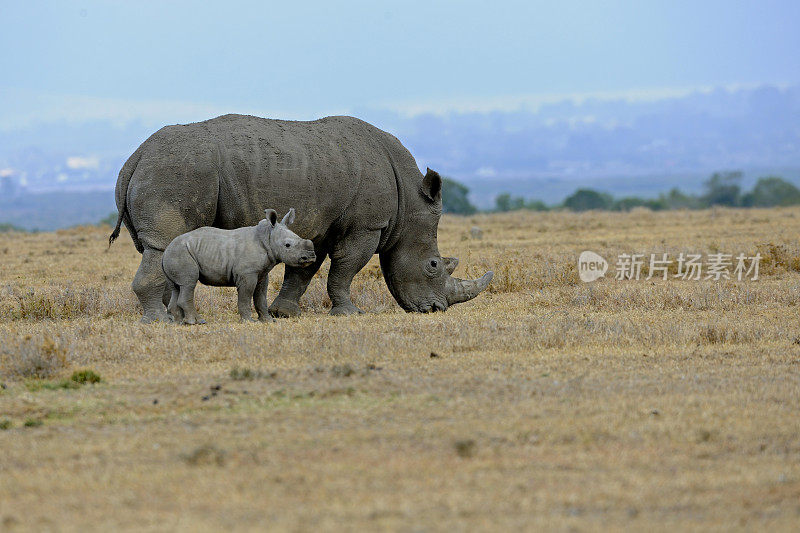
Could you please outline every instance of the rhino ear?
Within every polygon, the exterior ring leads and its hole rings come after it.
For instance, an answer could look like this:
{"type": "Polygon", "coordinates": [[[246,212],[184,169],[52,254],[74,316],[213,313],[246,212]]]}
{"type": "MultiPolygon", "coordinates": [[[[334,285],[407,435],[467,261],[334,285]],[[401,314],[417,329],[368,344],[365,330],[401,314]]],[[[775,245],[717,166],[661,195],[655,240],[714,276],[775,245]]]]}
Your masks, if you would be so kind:
{"type": "Polygon", "coordinates": [[[268,249],[269,245],[270,235],[275,226],[275,222],[277,221],[277,214],[274,210],[268,209],[265,210],[266,218],[259,221],[256,227],[256,232],[258,237],[264,246],[268,249]]]}
{"type": "Polygon", "coordinates": [[[433,202],[435,202],[441,199],[442,180],[438,172],[434,171],[429,168],[428,167],[422,183],[421,191],[426,198],[433,202]]]}
{"type": "Polygon", "coordinates": [[[277,221],[278,216],[276,211],[273,209],[265,209],[265,217],[269,224],[274,227],[277,221]]]}
{"type": "Polygon", "coordinates": [[[448,274],[452,275],[456,268],[459,262],[458,258],[452,257],[443,257],[444,267],[448,274]]]}
{"type": "Polygon", "coordinates": [[[286,226],[293,224],[295,220],[295,210],[294,208],[290,208],[289,210],[283,218],[281,222],[284,225],[288,225],[286,226]]]}

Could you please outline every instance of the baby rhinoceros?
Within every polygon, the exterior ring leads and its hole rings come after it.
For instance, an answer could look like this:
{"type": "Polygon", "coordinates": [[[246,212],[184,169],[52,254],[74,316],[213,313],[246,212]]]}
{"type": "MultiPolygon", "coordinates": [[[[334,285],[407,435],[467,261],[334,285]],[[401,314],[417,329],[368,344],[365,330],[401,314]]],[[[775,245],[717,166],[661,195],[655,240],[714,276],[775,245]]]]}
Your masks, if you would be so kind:
{"type": "Polygon", "coordinates": [[[236,286],[238,291],[238,311],[242,321],[251,321],[251,299],[254,303],[260,321],[275,321],[268,313],[267,302],[268,273],[280,261],[292,267],[304,267],[314,263],[316,259],[313,242],[303,239],[286,227],[296,219],[293,207],[278,224],[276,210],[265,209],[266,217],[258,225],[229,230],[212,227],[202,227],[176,237],[165,249],[162,260],[162,266],[172,293],[168,307],[168,311],[175,322],[189,324],[204,324],[204,320],[199,319],[194,303],[194,293],[197,282],[214,286],[236,286]]]}

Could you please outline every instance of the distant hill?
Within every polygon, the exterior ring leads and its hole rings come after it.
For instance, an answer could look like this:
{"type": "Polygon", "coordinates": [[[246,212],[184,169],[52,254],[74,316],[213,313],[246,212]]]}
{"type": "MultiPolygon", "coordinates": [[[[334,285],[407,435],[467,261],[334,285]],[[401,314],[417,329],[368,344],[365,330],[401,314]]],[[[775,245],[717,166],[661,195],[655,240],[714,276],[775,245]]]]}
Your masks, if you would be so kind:
{"type": "MultiPolygon", "coordinates": [[[[731,90],[698,91],[672,97],[652,99],[594,98],[570,98],[536,106],[503,111],[422,113],[411,116],[375,108],[354,109],[352,113],[396,135],[414,155],[421,168],[428,166],[471,187],[473,203],[484,208],[492,205],[494,196],[503,191],[556,203],[579,187],[590,187],[620,195],[654,196],[676,186],[691,192],[699,190],[703,181],[715,170],[743,170],[745,186],[751,186],[757,177],[775,174],[800,185],[800,86],[780,87],[766,86],[731,90]]],[[[45,229],[64,224],[95,221],[114,210],[112,189],[123,162],[147,136],[165,124],[124,123],[98,120],[86,122],[53,122],[0,133],[0,195],[0,221],[45,229]],[[24,193],[70,191],[73,195],[32,195],[24,193]]]]}
{"type": "Polygon", "coordinates": [[[0,223],[8,223],[27,230],[40,230],[45,231],[83,224],[95,224],[116,210],[113,190],[105,191],[75,191],[51,192],[35,194],[24,194],[14,198],[0,197],[0,223]]]}

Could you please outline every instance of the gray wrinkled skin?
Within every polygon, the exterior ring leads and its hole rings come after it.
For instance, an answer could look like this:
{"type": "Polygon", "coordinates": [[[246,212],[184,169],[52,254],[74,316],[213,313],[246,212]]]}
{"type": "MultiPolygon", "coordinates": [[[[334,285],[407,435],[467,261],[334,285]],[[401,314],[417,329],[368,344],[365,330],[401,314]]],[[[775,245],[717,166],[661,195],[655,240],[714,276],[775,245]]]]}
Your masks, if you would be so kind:
{"type": "Polygon", "coordinates": [[[307,267],[316,260],[313,243],[296,235],[286,226],[294,222],[295,214],[294,209],[290,209],[281,222],[277,224],[277,213],[271,209],[266,209],[266,218],[256,226],[227,230],[210,227],[203,227],[178,236],[167,246],[162,258],[162,266],[171,295],[167,310],[174,322],[189,324],[202,324],[206,322],[199,318],[194,303],[194,291],[198,281],[211,286],[236,286],[238,293],[238,310],[242,321],[251,321],[251,299],[261,321],[275,320],[268,314],[267,301],[268,274],[276,264],[282,262],[295,267],[307,267]]]}
{"type": "MultiPolygon", "coordinates": [[[[326,256],[331,258],[327,289],[332,303],[331,314],[361,313],[350,299],[351,280],[376,252],[390,292],[405,311],[437,311],[475,297],[491,281],[491,272],[478,280],[466,281],[451,277],[450,260],[439,255],[436,233],[441,212],[441,177],[429,168],[423,177],[410,153],[393,136],[353,117],[331,117],[309,122],[272,120],[240,115],[227,115],[199,123],[164,127],[147,139],[125,163],[117,180],[116,199],[121,222],[125,224],[143,257],[132,286],[143,306],[145,321],[165,319],[168,296],[160,263],[164,248],[178,235],[203,226],[231,229],[257,224],[263,204],[284,210],[294,205],[302,216],[293,230],[314,243],[316,262],[305,268],[287,267],[282,289],[268,309],[273,316],[299,315],[298,301],[326,256]]],[[[111,242],[119,233],[119,224],[110,237],[111,242]]]]}

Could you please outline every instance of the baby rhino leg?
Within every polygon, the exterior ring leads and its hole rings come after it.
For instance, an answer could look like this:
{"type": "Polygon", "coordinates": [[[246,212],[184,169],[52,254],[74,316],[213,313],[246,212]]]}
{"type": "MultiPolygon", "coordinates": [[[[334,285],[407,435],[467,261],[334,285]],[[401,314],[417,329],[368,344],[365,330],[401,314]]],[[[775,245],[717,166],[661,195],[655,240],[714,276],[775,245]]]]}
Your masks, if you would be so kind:
{"type": "Polygon", "coordinates": [[[238,302],[238,311],[242,321],[252,321],[251,302],[253,301],[254,293],[258,280],[258,275],[248,275],[246,276],[240,276],[237,280],[238,302]]]}
{"type": "Polygon", "coordinates": [[[194,302],[194,291],[200,275],[199,265],[183,246],[175,247],[170,245],[165,252],[163,262],[163,269],[172,292],[168,308],[175,321],[181,320],[186,324],[202,324],[206,322],[198,318],[194,302]]]}
{"type": "Polygon", "coordinates": [[[196,282],[188,285],[180,285],[179,294],[177,300],[178,305],[183,312],[184,318],[184,323],[189,325],[200,324],[206,324],[205,320],[199,318],[195,307],[194,298],[194,293],[196,285],[196,282]]]}
{"type": "Polygon", "coordinates": [[[267,303],[267,295],[269,279],[268,273],[265,273],[258,279],[253,298],[254,305],[258,314],[259,321],[266,322],[273,322],[276,320],[269,314],[267,303]]]}
{"type": "Polygon", "coordinates": [[[167,306],[167,310],[172,321],[176,323],[182,323],[184,318],[184,313],[178,304],[179,290],[178,286],[167,277],[167,286],[166,288],[170,295],[167,306]]]}

